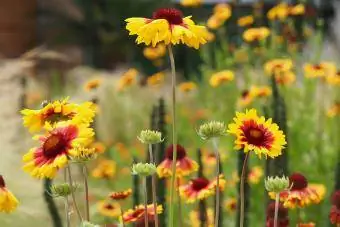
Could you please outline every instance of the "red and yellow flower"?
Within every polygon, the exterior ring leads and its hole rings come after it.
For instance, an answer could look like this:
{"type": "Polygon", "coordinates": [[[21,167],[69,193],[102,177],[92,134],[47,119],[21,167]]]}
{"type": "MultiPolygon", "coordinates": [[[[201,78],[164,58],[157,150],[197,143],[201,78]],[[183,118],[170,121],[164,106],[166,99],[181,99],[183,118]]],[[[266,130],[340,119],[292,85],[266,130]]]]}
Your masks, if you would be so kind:
{"type": "Polygon", "coordinates": [[[244,16],[239,18],[237,21],[238,26],[243,27],[249,26],[253,24],[254,22],[254,16],[250,15],[246,16],[244,16]]]}
{"type": "Polygon", "coordinates": [[[113,201],[107,200],[102,200],[97,203],[97,207],[98,211],[101,215],[113,218],[119,217],[121,214],[121,208],[119,204],[119,203],[113,201]]]}
{"type": "Polygon", "coordinates": [[[304,68],[304,74],[306,78],[316,78],[320,77],[331,76],[335,74],[336,72],[336,67],[334,63],[328,62],[322,62],[318,64],[314,64],[306,63],[303,68],[304,68]]]}
{"type": "Polygon", "coordinates": [[[125,89],[126,88],[131,86],[137,82],[137,77],[138,73],[137,69],[133,68],[131,68],[121,76],[118,82],[117,89],[119,91],[121,91],[125,89]]]}
{"type": "MultiPolygon", "coordinates": [[[[216,190],[217,179],[210,181],[207,179],[203,177],[199,177],[199,178],[192,179],[188,184],[180,186],[179,188],[180,196],[188,203],[192,203],[198,200],[202,200],[207,198],[215,194],[216,190]]],[[[223,179],[223,175],[219,175],[219,187],[223,192],[225,185],[226,181],[223,179]]]]}
{"type": "Polygon", "coordinates": [[[237,209],[237,199],[235,198],[229,198],[225,200],[224,203],[225,210],[229,213],[234,213],[237,209]]]}
{"type": "Polygon", "coordinates": [[[248,174],[248,182],[251,184],[258,184],[262,178],[264,173],[263,174],[263,170],[262,167],[258,166],[254,166],[253,169],[252,167],[248,174]]]}
{"type": "Polygon", "coordinates": [[[281,72],[286,72],[292,69],[293,65],[293,63],[291,59],[274,59],[265,63],[264,68],[265,71],[267,75],[277,75],[283,73],[281,72]]]}
{"type": "Polygon", "coordinates": [[[307,223],[300,223],[296,226],[299,227],[315,227],[316,226],[315,223],[311,222],[307,223]]]}
{"type": "Polygon", "coordinates": [[[165,76],[164,72],[160,72],[156,73],[152,75],[147,78],[147,85],[150,86],[157,86],[163,83],[164,82],[164,78],[165,76]]]}
{"type": "Polygon", "coordinates": [[[289,85],[295,82],[296,81],[296,77],[294,73],[291,71],[284,71],[286,72],[281,72],[276,74],[275,76],[275,80],[277,84],[284,85],[289,85]]]}
{"type": "Polygon", "coordinates": [[[86,147],[91,143],[94,135],[93,129],[89,128],[84,125],[77,125],[65,122],[60,122],[55,125],[45,124],[46,131],[45,135],[35,136],[35,139],[39,140],[39,146],[31,149],[28,153],[23,156],[23,160],[25,163],[23,169],[34,177],[39,178],[54,178],[58,170],[62,168],[68,164],[68,156],[72,156],[72,151],[80,147],[86,147]]]}
{"type": "Polygon", "coordinates": [[[256,28],[250,28],[245,31],[244,31],[243,35],[243,39],[247,42],[261,41],[266,39],[270,34],[270,30],[266,27],[260,27],[256,28]]]}
{"type": "Polygon", "coordinates": [[[239,107],[245,107],[251,104],[253,101],[255,97],[254,98],[253,93],[248,90],[244,90],[241,95],[239,99],[237,104],[238,104],[239,107]]]}
{"type": "Polygon", "coordinates": [[[0,212],[10,213],[17,209],[19,202],[16,197],[12,194],[12,192],[7,189],[6,186],[4,179],[2,175],[0,175],[0,212]]]}
{"type": "Polygon", "coordinates": [[[196,83],[192,82],[183,82],[179,84],[179,90],[185,93],[187,93],[197,89],[197,87],[196,83]]]}
{"type": "Polygon", "coordinates": [[[132,190],[130,189],[128,189],[124,191],[114,192],[113,192],[109,194],[109,198],[113,200],[123,200],[127,198],[132,194],[132,190]]]}
{"type": "Polygon", "coordinates": [[[37,110],[25,109],[20,112],[23,116],[23,122],[24,126],[28,128],[30,132],[36,132],[41,130],[44,126],[47,123],[52,125],[60,121],[70,121],[75,124],[84,124],[88,125],[92,122],[95,115],[95,111],[93,103],[89,102],[86,102],[80,105],[68,102],[68,97],[63,100],[57,100],[49,103],[42,108],[37,110]]]}
{"type": "Polygon", "coordinates": [[[218,72],[212,75],[210,78],[209,82],[212,87],[217,87],[224,83],[226,83],[232,81],[234,78],[234,73],[232,71],[228,70],[225,70],[218,72]]]}
{"type": "MultiPolygon", "coordinates": [[[[179,177],[186,176],[198,170],[198,163],[188,157],[185,148],[180,145],[177,145],[177,149],[176,168],[176,176],[179,177]]],[[[157,173],[159,177],[170,177],[172,174],[172,168],[173,147],[171,144],[166,150],[165,158],[164,159],[157,167],[157,173]]]]}
{"type": "Polygon", "coordinates": [[[224,3],[220,3],[215,6],[213,11],[213,15],[209,17],[208,21],[207,22],[207,27],[213,30],[217,29],[223,25],[231,16],[232,13],[229,5],[224,3]]]}
{"type": "Polygon", "coordinates": [[[271,95],[272,93],[272,89],[268,86],[259,86],[261,87],[256,86],[252,86],[250,90],[250,94],[251,93],[253,97],[267,97],[271,95]]]}
{"type": "Polygon", "coordinates": [[[293,16],[303,15],[305,12],[305,6],[302,4],[298,4],[294,6],[291,6],[289,9],[289,14],[293,16]]]}
{"type": "Polygon", "coordinates": [[[159,43],[163,43],[166,45],[170,44],[175,45],[182,43],[188,46],[193,48],[198,49],[200,45],[207,43],[208,30],[203,26],[196,25],[190,16],[183,18],[183,15],[181,11],[174,8],[163,8],[154,12],[153,18],[141,18],[137,17],[125,19],[127,23],[126,28],[129,32],[129,35],[138,35],[136,40],[137,44],[144,43],[147,45],[155,46],[159,43]]]}
{"type": "MultiPolygon", "coordinates": [[[[124,223],[128,224],[129,223],[133,223],[138,222],[142,220],[144,221],[144,216],[147,212],[148,217],[154,217],[155,215],[154,205],[153,204],[149,204],[148,206],[147,204],[147,210],[145,213],[145,209],[144,205],[140,205],[135,207],[135,209],[130,209],[123,214],[123,217],[124,223]]],[[[157,208],[157,214],[161,214],[163,211],[163,209],[161,205],[158,205],[157,208]]]]}
{"type": "Polygon", "coordinates": [[[202,0],[181,0],[180,3],[182,6],[187,7],[197,7],[201,5],[202,4],[202,0]]]}
{"type": "Polygon", "coordinates": [[[272,119],[267,120],[263,117],[259,117],[255,109],[247,110],[246,109],[246,113],[237,112],[234,119],[234,123],[228,124],[228,132],[231,134],[236,136],[235,144],[234,148],[238,150],[243,149],[244,152],[254,151],[260,158],[262,154],[263,155],[268,156],[274,158],[282,154],[282,150],[286,144],[285,136],[276,123],[272,123],[272,119]]]}

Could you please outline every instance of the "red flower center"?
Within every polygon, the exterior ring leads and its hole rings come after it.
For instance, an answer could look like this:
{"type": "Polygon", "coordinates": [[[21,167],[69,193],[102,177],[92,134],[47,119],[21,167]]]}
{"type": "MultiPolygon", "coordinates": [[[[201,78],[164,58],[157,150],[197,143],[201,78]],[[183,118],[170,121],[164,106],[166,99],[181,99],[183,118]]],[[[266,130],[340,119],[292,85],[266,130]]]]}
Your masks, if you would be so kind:
{"type": "Polygon", "coordinates": [[[291,190],[300,190],[304,189],[308,186],[308,182],[306,178],[302,174],[298,173],[293,173],[289,178],[290,183],[292,186],[291,190]]]}
{"type": "Polygon", "coordinates": [[[249,120],[244,122],[242,127],[241,128],[244,134],[243,142],[254,145],[258,147],[264,147],[268,149],[270,149],[272,144],[274,140],[273,134],[265,128],[262,124],[258,124],[253,120],[249,120]]]}
{"type": "Polygon", "coordinates": [[[332,196],[332,204],[335,205],[339,210],[340,208],[340,190],[339,190],[335,192],[334,192],[332,196]]]}
{"type": "Polygon", "coordinates": [[[43,146],[43,152],[45,156],[49,158],[53,158],[62,153],[63,153],[67,145],[66,140],[65,142],[62,136],[57,134],[52,134],[54,135],[50,135],[44,143],[43,146]]]}
{"type": "Polygon", "coordinates": [[[323,68],[319,65],[313,65],[313,68],[316,70],[321,70],[323,68]]]}
{"type": "Polygon", "coordinates": [[[139,209],[135,210],[135,212],[131,215],[134,217],[138,217],[144,213],[144,209],[139,209]]]}
{"type": "Polygon", "coordinates": [[[241,98],[245,98],[249,95],[249,91],[248,90],[244,90],[241,95],[243,97],[241,98]]]}
{"type": "Polygon", "coordinates": [[[174,8],[161,8],[153,13],[153,19],[164,19],[168,21],[170,25],[179,25],[183,23],[183,15],[181,11],[174,8]]]}
{"type": "Polygon", "coordinates": [[[4,188],[6,186],[5,183],[4,179],[2,175],[0,175],[0,188],[4,188]]]}
{"type": "Polygon", "coordinates": [[[105,209],[111,210],[115,209],[113,208],[115,207],[110,204],[106,204],[105,207],[105,209]]]}
{"type": "Polygon", "coordinates": [[[198,178],[194,179],[190,182],[192,182],[192,186],[195,191],[199,191],[205,188],[209,185],[209,180],[208,180],[205,178],[198,178]]]}
{"type": "MultiPolygon", "coordinates": [[[[176,154],[177,152],[176,160],[181,160],[186,157],[186,152],[185,148],[180,145],[177,145],[177,150],[176,154]]],[[[173,145],[170,145],[166,150],[166,158],[172,160],[173,154],[173,145]]]]}

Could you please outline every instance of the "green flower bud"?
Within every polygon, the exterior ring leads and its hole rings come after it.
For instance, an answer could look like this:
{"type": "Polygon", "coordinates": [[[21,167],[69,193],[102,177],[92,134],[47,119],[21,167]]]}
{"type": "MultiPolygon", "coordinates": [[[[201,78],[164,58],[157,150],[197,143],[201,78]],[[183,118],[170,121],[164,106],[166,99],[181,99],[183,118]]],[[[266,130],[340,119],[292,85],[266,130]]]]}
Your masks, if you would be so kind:
{"type": "Polygon", "coordinates": [[[153,175],[156,171],[156,166],[154,164],[148,163],[136,163],[138,164],[133,164],[132,169],[132,174],[137,175],[143,176],[144,177],[153,175]]]}
{"type": "Polygon", "coordinates": [[[139,136],[137,137],[142,143],[147,144],[154,144],[163,142],[164,138],[163,140],[162,137],[161,132],[157,131],[149,130],[142,130],[139,136]]]}
{"type": "Polygon", "coordinates": [[[218,137],[223,136],[226,134],[226,127],[224,123],[222,122],[215,121],[211,121],[200,126],[199,131],[198,129],[198,134],[201,138],[205,140],[218,137]]]}
{"type": "Polygon", "coordinates": [[[50,188],[52,198],[53,197],[65,197],[69,195],[73,192],[76,191],[77,185],[71,186],[67,183],[63,183],[59,184],[53,184],[50,188]]]}
{"type": "Polygon", "coordinates": [[[85,221],[81,223],[80,226],[81,227],[100,227],[100,225],[93,224],[89,222],[85,221]]]}
{"type": "Polygon", "coordinates": [[[289,189],[289,178],[284,176],[280,177],[276,176],[277,177],[268,177],[265,181],[265,187],[268,192],[270,192],[279,193],[285,190],[289,189]]]}

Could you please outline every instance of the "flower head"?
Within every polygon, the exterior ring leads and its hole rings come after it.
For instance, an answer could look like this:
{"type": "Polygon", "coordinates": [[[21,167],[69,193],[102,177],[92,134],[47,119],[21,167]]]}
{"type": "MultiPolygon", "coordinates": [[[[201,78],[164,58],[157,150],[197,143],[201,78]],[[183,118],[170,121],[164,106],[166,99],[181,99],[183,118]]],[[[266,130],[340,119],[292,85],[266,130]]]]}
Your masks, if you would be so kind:
{"type": "Polygon", "coordinates": [[[121,214],[121,209],[120,204],[114,201],[106,200],[102,200],[97,203],[97,208],[99,213],[104,216],[111,217],[119,217],[121,214]]]}
{"type": "Polygon", "coordinates": [[[207,139],[217,138],[226,135],[226,126],[223,122],[215,121],[210,121],[210,122],[203,124],[199,127],[198,134],[203,140],[209,140],[207,139]]]}
{"type": "MultiPolygon", "coordinates": [[[[210,181],[207,179],[203,177],[199,177],[199,178],[192,179],[187,185],[183,185],[179,187],[180,196],[188,203],[192,203],[198,200],[202,200],[207,198],[215,194],[216,188],[216,179],[210,181]]],[[[220,190],[224,190],[225,184],[225,180],[223,179],[223,175],[219,175],[219,188],[220,190]]]]}
{"type": "Polygon", "coordinates": [[[254,93],[249,91],[250,90],[244,90],[241,94],[241,95],[238,101],[238,106],[243,107],[245,107],[251,104],[253,101],[255,97],[254,96],[253,97],[254,93]]]}
{"type": "Polygon", "coordinates": [[[180,3],[182,6],[187,7],[197,7],[201,5],[202,4],[202,0],[181,0],[180,3]]]}
{"type": "MultiPolygon", "coordinates": [[[[282,203],[279,203],[278,216],[278,227],[288,227],[289,225],[288,209],[284,207],[282,203]]],[[[275,202],[271,202],[268,206],[267,208],[266,221],[266,227],[274,227],[275,206],[275,202]]]]}
{"type": "Polygon", "coordinates": [[[116,172],[116,163],[112,160],[107,160],[103,159],[105,160],[100,160],[96,167],[92,170],[92,173],[91,173],[94,178],[101,178],[108,179],[113,178],[116,172]]]}
{"type": "Polygon", "coordinates": [[[88,125],[92,122],[95,115],[94,107],[92,102],[86,102],[80,105],[68,102],[68,98],[62,100],[58,100],[48,103],[42,108],[38,110],[25,109],[20,112],[23,116],[24,126],[28,128],[31,132],[35,132],[39,131],[43,128],[46,123],[51,124],[55,124],[60,121],[70,121],[76,124],[84,124],[88,125]]]}
{"type": "MultiPolygon", "coordinates": [[[[131,209],[127,211],[123,214],[123,219],[126,224],[131,223],[140,222],[138,221],[144,220],[145,213],[151,217],[153,217],[155,214],[154,210],[154,206],[153,204],[149,204],[148,206],[147,204],[147,211],[145,212],[145,208],[144,205],[140,205],[135,207],[135,209],[131,209]]],[[[163,211],[162,205],[158,205],[157,208],[157,214],[161,214],[163,211]]]]}
{"type": "Polygon", "coordinates": [[[266,62],[264,66],[264,69],[267,75],[275,75],[283,73],[281,72],[286,72],[292,69],[293,65],[293,64],[292,60],[283,58],[284,59],[274,59],[266,62]]]}
{"type": "Polygon", "coordinates": [[[119,91],[121,91],[132,85],[136,83],[137,79],[138,71],[134,68],[132,68],[130,69],[122,75],[118,82],[117,89],[119,91]]]}
{"type": "Polygon", "coordinates": [[[197,87],[196,83],[192,82],[183,82],[179,84],[179,90],[185,93],[188,93],[189,92],[197,89],[197,87]]]}
{"type": "MultiPolygon", "coordinates": [[[[176,160],[176,175],[177,177],[181,177],[186,176],[198,170],[198,164],[193,160],[188,157],[185,148],[180,145],[177,145],[176,152],[177,153],[176,160]]],[[[164,160],[158,165],[157,170],[158,176],[162,178],[163,177],[170,177],[172,174],[172,168],[171,170],[172,163],[173,151],[173,147],[171,144],[166,150],[164,160]]]]}
{"type": "Polygon", "coordinates": [[[286,72],[281,72],[276,74],[275,76],[275,80],[277,84],[284,85],[289,85],[295,82],[296,81],[296,77],[294,73],[291,71],[284,71],[286,72]]]}
{"type": "Polygon", "coordinates": [[[266,27],[260,27],[258,28],[250,28],[246,30],[243,34],[243,39],[247,42],[261,41],[266,39],[270,34],[270,30],[266,27]]]}
{"type": "Polygon", "coordinates": [[[160,58],[164,56],[165,56],[166,52],[166,48],[164,44],[160,43],[154,47],[145,47],[143,51],[143,55],[149,60],[153,60],[152,61],[160,58]]]}
{"type": "Polygon", "coordinates": [[[160,72],[156,73],[152,75],[147,78],[147,85],[150,86],[157,86],[163,83],[165,75],[163,72],[160,72]]]}
{"type": "Polygon", "coordinates": [[[95,79],[92,79],[86,82],[84,86],[84,90],[89,92],[90,91],[97,89],[101,84],[102,82],[102,80],[97,78],[93,78],[95,79]]]}
{"type": "Polygon", "coordinates": [[[327,112],[327,116],[332,118],[336,116],[339,116],[340,114],[340,102],[337,102],[329,108],[327,112]]]}
{"type": "Polygon", "coordinates": [[[307,223],[300,223],[296,226],[299,227],[315,227],[316,226],[315,223],[311,222],[307,223]]]}
{"type": "Polygon", "coordinates": [[[14,211],[17,207],[19,203],[17,199],[12,193],[12,192],[7,189],[6,186],[4,179],[2,175],[0,175],[0,212],[2,212],[9,213],[14,211]]]}
{"type": "Polygon", "coordinates": [[[248,182],[251,184],[258,184],[262,178],[263,174],[263,170],[261,166],[253,166],[255,167],[251,168],[248,174],[248,182]]]}
{"type": "Polygon", "coordinates": [[[156,171],[156,166],[154,164],[150,163],[136,163],[138,164],[133,164],[132,169],[132,174],[137,175],[143,176],[144,177],[153,175],[156,171]]]}
{"type": "Polygon", "coordinates": [[[239,18],[237,21],[238,26],[243,27],[249,26],[253,24],[254,22],[254,16],[250,15],[246,16],[244,16],[239,18]]]}
{"type": "Polygon", "coordinates": [[[113,200],[123,200],[127,198],[132,194],[132,190],[130,189],[127,190],[118,192],[113,192],[109,194],[109,198],[113,200]]]}
{"type": "Polygon", "coordinates": [[[230,213],[234,213],[237,209],[237,199],[235,198],[229,198],[224,202],[224,206],[227,212],[230,213]]]}
{"type": "Polygon", "coordinates": [[[280,193],[281,192],[288,189],[289,187],[289,178],[288,178],[284,176],[280,177],[276,176],[274,177],[268,177],[265,181],[265,187],[268,192],[280,193]]]}
{"type": "Polygon", "coordinates": [[[283,147],[286,143],[284,134],[279,128],[277,124],[273,123],[271,119],[267,120],[263,117],[259,117],[255,109],[247,110],[246,109],[246,113],[237,112],[234,119],[234,123],[229,124],[228,128],[228,132],[236,136],[235,145],[235,149],[241,150],[242,148],[245,152],[254,151],[260,158],[262,154],[269,157],[274,158],[281,155],[283,147]]]}
{"type": "Polygon", "coordinates": [[[58,170],[68,164],[68,159],[72,154],[72,150],[89,145],[92,141],[94,134],[93,129],[89,128],[84,125],[76,125],[65,122],[60,122],[53,126],[49,125],[45,125],[46,131],[45,135],[38,136],[34,137],[39,140],[39,146],[30,149],[28,153],[23,156],[23,160],[25,163],[23,169],[34,177],[39,178],[54,178],[58,170]]]}
{"type": "Polygon", "coordinates": [[[334,75],[336,72],[336,67],[334,63],[328,62],[322,62],[318,64],[312,64],[306,63],[303,68],[304,68],[304,74],[306,78],[315,78],[329,76],[334,75]]]}
{"type": "Polygon", "coordinates": [[[289,14],[289,7],[287,3],[280,3],[272,8],[268,11],[267,16],[269,20],[285,20],[289,14]]]}
{"type": "Polygon", "coordinates": [[[294,16],[303,15],[305,12],[305,6],[302,4],[298,4],[294,6],[291,6],[289,9],[289,14],[294,16]]]}
{"type": "Polygon", "coordinates": [[[234,73],[232,71],[228,70],[224,70],[219,72],[218,72],[214,74],[210,77],[209,84],[213,87],[217,87],[224,83],[232,81],[234,78],[234,73]]]}
{"type": "Polygon", "coordinates": [[[329,83],[327,84],[334,85],[340,86],[340,71],[338,70],[335,74],[331,75],[329,75],[326,77],[326,81],[329,83]]]}
{"type": "Polygon", "coordinates": [[[161,8],[153,13],[153,18],[141,18],[135,17],[133,18],[129,18],[125,20],[127,23],[126,28],[129,32],[129,35],[138,35],[136,40],[137,44],[144,43],[147,45],[155,46],[159,43],[163,43],[166,45],[170,44],[175,45],[182,43],[188,46],[193,48],[198,49],[200,45],[205,44],[207,40],[208,33],[205,27],[203,26],[196,25],[190,17],[184,17],[181,11],[174,8],[161,8]]]}
{"type": "Polygon", "coordinates": [[[153,144],[160,143],[165,139],[162,139],[162,137],[161,132],[152,130],[142,130],[138,138],[142,143],[147,144],[153,144]]]}
{"type": "Polygon", "coordinates": [[[259,97],[261,98],[270,96],[272,93],[272,89],[268,86],[262,86],[260,87],[256,86],[252,86],[250,90],[250,94],[251,93],[253,97],[259,97]]]}
{"type": "Polygon", "coordinates": [[[213,11],[213,15],[211,16],[210,17],[207,22],[207,27],[213,30],[217,29],[223,25],[231,16],[231,9],[229,5],[224,3],[220,3],[215,6],[213,11]]]}

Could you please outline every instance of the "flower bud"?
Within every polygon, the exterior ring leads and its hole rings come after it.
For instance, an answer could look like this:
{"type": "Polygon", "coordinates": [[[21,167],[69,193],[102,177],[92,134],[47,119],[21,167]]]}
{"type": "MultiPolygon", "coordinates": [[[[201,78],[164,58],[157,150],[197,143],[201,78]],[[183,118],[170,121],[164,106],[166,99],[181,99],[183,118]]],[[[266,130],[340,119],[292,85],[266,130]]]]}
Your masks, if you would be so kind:
{"type": "Polygon", "coordinates": [[[284,176],[280,177],[277,176],[273,177],[268,177],[265,181],[265,187],[268,192],[280,193],[281,192],[288,189],[289,187],[289,178],[284,176]]]}
{"type": "Polygon", "coordinates": [[[215,121],[211,121],[200,126],[199,131],[198,129],[198,134],[201,138],[205,140],[218,137],[223,136],[226,134],[226,127],[224,123],[222,122],[215,121]]]}
{"type": "Polygon", "coordinates": [[[142,143],[147,144],[152,144],[161,143],[163,141],[161,133],[162,132],[150,130],[142,130],[139,136],[137,137],[142,143]]]}
{"type": "Polygon", "coordinates": [[[51,196],[54,197],[65,197],[69,195],[76,190],[77,186],[78,185],[71,186],[71,185],[67,183],[64,183],[60,184],[53,184],[50,188],[51,192],[51,196]]]}
{"type": "Polygon", "coordinates": [[[136,163],[138,164],[133,164],[132,169],[132,174],[137,175],[143,176],[144,177],[153,175],[156,171],[156,166],[154,164],[148,163],[136,163]]]}

